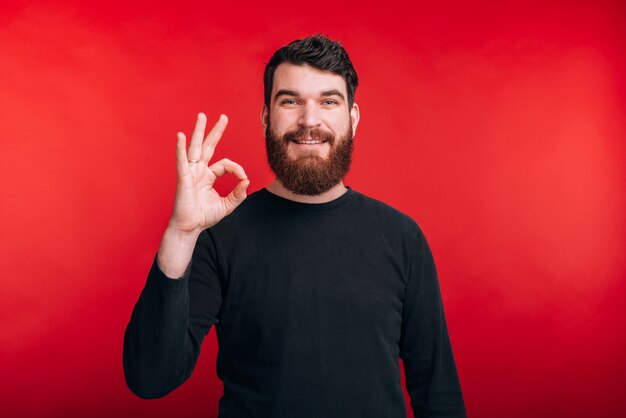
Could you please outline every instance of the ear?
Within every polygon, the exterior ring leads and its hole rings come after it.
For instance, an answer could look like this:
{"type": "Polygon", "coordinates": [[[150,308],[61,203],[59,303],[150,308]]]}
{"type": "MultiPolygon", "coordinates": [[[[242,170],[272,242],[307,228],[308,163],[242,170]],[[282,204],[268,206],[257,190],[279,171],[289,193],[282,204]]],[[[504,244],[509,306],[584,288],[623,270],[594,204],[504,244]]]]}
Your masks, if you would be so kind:
{"type": "Polygon", "coordinates": [[[356,134],[356,130],[360,119],[360,113],[359,106],[355,103],[354,103],[350,111],[350,117],[353,136],[353,138],[356,134]]]}
{"type": "Polygon", "coordinates": [[[269,112],[265,104],[264,104],[262,108],[261,115],[260,114],[261,120],[261,122],[263,127],[263,131],[266,132],[267,127],[269,123],[269,112]]]}

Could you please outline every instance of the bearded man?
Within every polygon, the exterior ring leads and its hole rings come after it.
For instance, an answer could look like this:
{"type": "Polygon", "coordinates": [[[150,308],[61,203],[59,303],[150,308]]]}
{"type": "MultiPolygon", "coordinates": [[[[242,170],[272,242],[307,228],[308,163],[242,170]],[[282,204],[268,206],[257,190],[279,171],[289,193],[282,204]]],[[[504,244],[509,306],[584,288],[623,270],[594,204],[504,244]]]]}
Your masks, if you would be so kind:
{"type": "Polygon", "coordinates": [[[359,120],[359,106],[353,101],[359,79],[342,45],[318,35],[295,41],[275,52],[264,73],[265,101],[261,116],[265,132],[268,161],[277,178],[267,187],[246,197],[249,182],[242,167],[227,159],[208,164],[228,121],[223,114],[205,138],[206,116],[200,113],[187,150],[185,134],[178,133],[177,154],[178,183],[173,212],[141,295],[135,307],[125,334],[124,367],[128,387],[141,398],[162,397],[183,383],[192,373],[204,337],[215,324],[219,347],[217,372],[225,388],[219,404],[219,417],[405,418],[406,414],[398,359],[403,358],[407,387],[415,417],[465,417],[465,410],[448,334],[434,262],[425,237],[415,221],[387,205],[345,186],[342,181],[350,166],[354,137],[359,120]],[[212,188],[216,178],[232,172],[240,181],[224,198],[212,188]]]}

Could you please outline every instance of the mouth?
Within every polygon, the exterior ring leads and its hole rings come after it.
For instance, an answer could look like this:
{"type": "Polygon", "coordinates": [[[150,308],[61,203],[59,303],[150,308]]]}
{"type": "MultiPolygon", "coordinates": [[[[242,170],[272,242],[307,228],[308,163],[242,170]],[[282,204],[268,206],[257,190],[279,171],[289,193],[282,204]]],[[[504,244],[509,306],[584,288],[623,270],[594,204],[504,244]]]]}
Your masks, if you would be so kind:
{"type": "Polygon", "coordinates": [[[286,140],[303,149],[309,148],[316,149],[322,145],[327,143],[332,146],[334,136],[331,132],[323,131],[320,129],[308,129],[302,127],[296,131],[287,132],[283,137],[286,140]]]}
{"type": "Polygon", "coordinates": [[[290,141],[300,145],[315,145],[324,143],[327,141],[320,140],[316,140],[309,139],[305,140],[294,140],[290,141]]]}

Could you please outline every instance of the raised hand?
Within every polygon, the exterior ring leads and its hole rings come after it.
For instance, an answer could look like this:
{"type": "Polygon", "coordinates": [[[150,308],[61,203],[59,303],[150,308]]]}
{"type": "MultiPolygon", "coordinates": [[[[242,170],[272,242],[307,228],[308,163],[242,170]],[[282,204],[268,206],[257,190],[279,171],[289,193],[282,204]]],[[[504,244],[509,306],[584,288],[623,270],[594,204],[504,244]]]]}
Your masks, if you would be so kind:
{"type": "Polygon", "coordinates": [[[228,159],[223,159],[208,166],[209,162],[228,122],[227,116],[222,114],[205,139],[204,134],[207,120],[205,114],[199,113],[195,128],[192,134],[188,150],[186,150],[186,139],[183,133],[179,131],[176,152],[176,160],[178,177],[177,188],[173,211],[169,226],[183,233],[198,233],[205,229],[214,225],[234,210],[246,198],[246,192],[249,182],[243,168],[238,164],[228,159]],[[238,178],[239,182],[231,192],[225,197],[220,196],[213,187],[216,179],[227,173],[231,173],[238,178]]]}
{"type": "Polygon", "coordinates": [[[168,227],[163,236],[158,256],[159,265],[165,274],[173,278],[180,277],[190,260],[197,237],[203,230],[216,224],[235,209],[246,197],[246,190],[250,183],[242,167],[229,159],[223,159],[209,165],[210,160],[228,122],[227,116],[222,114],[205,139],[206,116],[200,112],[188,148],[186,146],[186,137],[181,131],[177,135],[176,162],[178,177],[174,206],[168,227]],[[220,196],[214,188],[215,180],[229,172],[238,178],[239,182],[227,196],[220,196]]]}

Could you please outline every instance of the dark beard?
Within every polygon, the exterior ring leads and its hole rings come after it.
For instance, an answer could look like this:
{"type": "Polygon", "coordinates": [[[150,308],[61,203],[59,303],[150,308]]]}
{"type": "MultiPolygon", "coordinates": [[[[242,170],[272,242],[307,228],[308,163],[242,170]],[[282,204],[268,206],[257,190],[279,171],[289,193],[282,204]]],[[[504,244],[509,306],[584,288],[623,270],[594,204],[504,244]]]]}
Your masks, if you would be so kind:
{"type": "Polygon", "coordinates": [[[317,129],[311,129],[301,128],[296,131],[287,132],[280,138],[274,135],[269,123],[266,130],[266,147],[269,164],[276,177],[287,190],[299,195],[314,196],[322,194],[341,182],[349,170],[353,148],[353,136],[351,126],[344,136],[336,139],[333,134],[317,129]],[[324,158],[314,155],[307,155],[294,160],[288,156],[288,146],[291,140],[304,140],[308,137],[317,140],[327,141],[331,147],[328,156],[324,158]]]}

